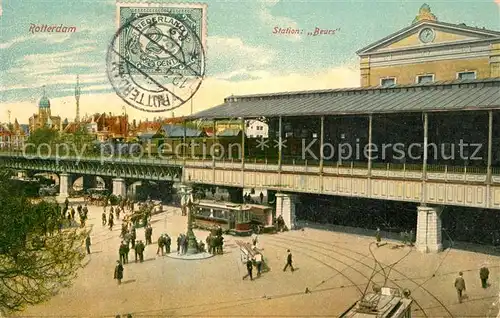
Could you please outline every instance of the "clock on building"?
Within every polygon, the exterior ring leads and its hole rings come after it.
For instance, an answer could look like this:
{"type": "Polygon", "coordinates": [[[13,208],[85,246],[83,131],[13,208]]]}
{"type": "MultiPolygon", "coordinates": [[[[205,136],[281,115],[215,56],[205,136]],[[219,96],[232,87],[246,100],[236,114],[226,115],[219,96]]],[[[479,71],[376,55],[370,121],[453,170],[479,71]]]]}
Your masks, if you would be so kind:
{"type": "Polygon", "coordinates": [[[420,32],[419,37],[420,41],[424,43],[429,43],[433,41],[435,36],[435,34],[433,30],[429,28],[425,28],[420,32]]]}

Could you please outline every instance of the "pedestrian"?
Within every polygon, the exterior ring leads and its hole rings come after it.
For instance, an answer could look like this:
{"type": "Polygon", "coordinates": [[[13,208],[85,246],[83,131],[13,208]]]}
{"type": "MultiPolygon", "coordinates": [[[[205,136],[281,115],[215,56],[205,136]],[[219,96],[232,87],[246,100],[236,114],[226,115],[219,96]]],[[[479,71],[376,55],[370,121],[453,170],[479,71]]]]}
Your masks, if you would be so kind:
{"type": "Polygon", "coordinates": [[[261,205],[263,203],[263,199],[264,197],[263,192],[260,192],[260,196],[259,194],[260,200],[261,205]]]}
{"type": "Polygon", "coordinates": [[[110,218],[108,224],[109,224],[109,228],[111,232],[114,224],[114,222],[113,218],[110,218]]]}
{"type": "Polygon", "coordinates": [[[454,285],[456,289],[459,303],[462,303],[462,296],[464,291],[466,291],[465,281],[463,277],[463,273],[459,271],[459,275],[456,279],[454,285]]]}
{"type": "Polygon", "coordinates": [[[376,239],[376,243],[377,247],[379,247],[381,242],[381,237],[380,228],[377,227],[376,236],[375,234],[376,239]]]}
{"type": "Polygon", "coordinates": [[[117,261],[117,264],[115,268],[114,275],[114,279],[117,279],[119,286],[121,283],[122,278],[123,280],[123,273],[124,269],[120,261],[117,261]]]}
{"type": "Polygon", "coordinates": [[[180,234],[177,239],[177,252],[178,256],[180,254],[180,250],[181,242],[182,238],[180,234]]]}
{"type": "Polygon", "coordinates": [[[136,230],[134,226],[133,225],[130,233],[130,238],[131,246],[134,250],[136,243],[136,230]]]}
{"type": "Polygon", "coordinates": [[[253,234],[252,237],[252,246],[256,248],[258,241],[258,236],[257,234],[253,234]]]}
{"type": "Polygon", "coordinates": [[[167,255],[168,254],[170,253],[171,245],[171,239],[168,234],[164,234],[164,239],[166,251],[167,255]]]}
{"type": "Polygon", "coordinates": [[[126,256],[127,252],[127,245],[126,247],[125,242],[122,241],[119,248],[119,253],[120,261],[124,264],[126,264],[128,261],[126,256]]]}
{"type": "Polygon", "coordinates": [[[188,239],[186,235],[183,235],[183,244],[182,248],[183,250],[182,254],[186,254],[187,253],[188,245],[189,241],[188,243],[188,239]]]}
{"type": "Polygon", "coordinates": [[[488,281],[487,283],[489,276],[489,270],[486,265],[487,264],[483,264],[480,270],[480,276],[482,287],[483,288],[487,288],[488,286],[488,281]]]}
{"type": "Polygon", "coordinates": [[[253,263],[251,259],[249,258],[248,257],[246,264],[247,269],[247,273],[244,277],[243,275],[243,280],[247,278],[248,277],[250,277],[250,280],[253,280],[253,274],[252,276],[253,268],[253,263]]]}
{"type": "Polygon", "coordinates": [[[158,256],[161,250],[161,254],[163,257],[164,253],[164,239],[163,234],[158,238],[157,243],[158,244],[157,253],[156,253],[158,256]]]}
{"type": "Polygon", "coordinates": [[[106,214],[104,211],[102,214],[102,225],[105,226],[107,222],[106,214]]]}
{"type": "Polygon", "coordinates": [[[91,254],[90,248],[91,244],[91,241],[90,236],[89,234],[86,238],[86,246],[87,254],[91,254]]]}
{"type": "Polygon", "coordinates": [[[137,250],[138,256],[139,254],[139,259],[141,263],[144,261],[144,255],[145,245],[143,241],[141,239],[138,244],[137,250]]]}
{"type": "Polygon", "coordinates": [[[258,251],[254,256],[254,260],[257,268],[257,277],[260,277],[262,269],[262,253],[261,255],[258,251]]]}
{"type": "Polygon", "coordinates": [[[284,273],[288,267],[290,267],[292,272],[294,272],[294,268],[292,262],[293,264],[293,259],[291,251],[288,248],[287,253],[288,253],[287,258],[287,263],[283,269],[284,273]]]}

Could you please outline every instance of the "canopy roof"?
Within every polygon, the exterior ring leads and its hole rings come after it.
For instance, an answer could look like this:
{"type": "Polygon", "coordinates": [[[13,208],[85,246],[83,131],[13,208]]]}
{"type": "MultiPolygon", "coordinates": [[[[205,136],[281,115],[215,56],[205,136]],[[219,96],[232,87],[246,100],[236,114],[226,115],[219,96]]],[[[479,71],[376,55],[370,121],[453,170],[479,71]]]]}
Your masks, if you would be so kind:
{"type": "Polygon", "coordinates": [[[200,112],[188,117],[188,119],[195,119],[204,118],[208,119],[245,118],[301,116],[344,115],[412,112],[426,112],[472,110],[483,110],[500,108],[500,77],[480,80],[459,80],[407,85],[395,85],[388,87],[369,87],[325,90],[306,91],[234,96],[226,97],[223,104],[200,112]]]}

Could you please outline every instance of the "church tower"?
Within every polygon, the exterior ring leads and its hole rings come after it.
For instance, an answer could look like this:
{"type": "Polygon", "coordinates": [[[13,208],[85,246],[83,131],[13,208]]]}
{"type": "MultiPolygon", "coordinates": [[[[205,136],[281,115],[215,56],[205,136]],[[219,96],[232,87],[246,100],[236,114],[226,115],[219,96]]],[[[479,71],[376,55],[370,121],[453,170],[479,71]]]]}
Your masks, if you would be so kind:
{"type": "Polygon", "coordinates": [[[79,101],[80,97],[81,89],[79,83],[79,77],[77,74],[77,80],[75,88],[76,109],[76,113],[75,122],[77,122],[77,124],[80,120],[80,115],[79,117],[80,111],[79,101]]]}
{"type": "Polygon", "coordinates": [[[38,106],[39,106],[38,127],[45,127],[49,120],[51,116],[50,104],[50,100],[49,100],[46,95],[45,84],[43,87],[43,95],[39,102],[38,106]]]}

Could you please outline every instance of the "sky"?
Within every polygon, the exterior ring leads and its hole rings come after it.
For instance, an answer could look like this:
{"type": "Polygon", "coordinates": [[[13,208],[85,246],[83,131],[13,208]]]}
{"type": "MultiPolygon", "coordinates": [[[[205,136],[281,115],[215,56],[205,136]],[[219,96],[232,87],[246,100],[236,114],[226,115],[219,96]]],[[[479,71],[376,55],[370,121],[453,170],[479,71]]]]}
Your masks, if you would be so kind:
{"type": "MultiPolygon", "coordinates": [[[[207,23],[206,72],[202,83],[192,100],[174,110],[174,116],[180,116],[203,110],[223,103],[224,97],[233,95],[359,86],[359,61],[356,51],[390,34],[410,25],[424,1],[405,0],[393,1],[358,0],[354,1],[293,1],[289,0],[249,1],[200,1],[207,4],[207,23]],[[275,27],[300,29],[309,32],[317,28],[337,31],[333,34],[317,36],[272,34],[275,27]]],[[[131,118],[152,120],[155,116],[171,117],[172,113],[146,113],[127,105],[112,88],[106,75],[106,53],[116,29],[116,0],[0,0],[2,6],[0,20],[0,122],[8,122],[8,112],[21,123],[27,123],[30,116],[36,112],[44,84],[51,103],[52,114],[73,120],[75,116],[74,86],[78,74],[81,82],[80,115],[100,112],[127,113],[131,118]],[[32,24],[36,26],[45,24],[77,27],[75,33],[29,32],[32,24]]],[[[441,1],[426,0],[440,22],[461,23],[500,31],[500,0],[441,1]]]]}

